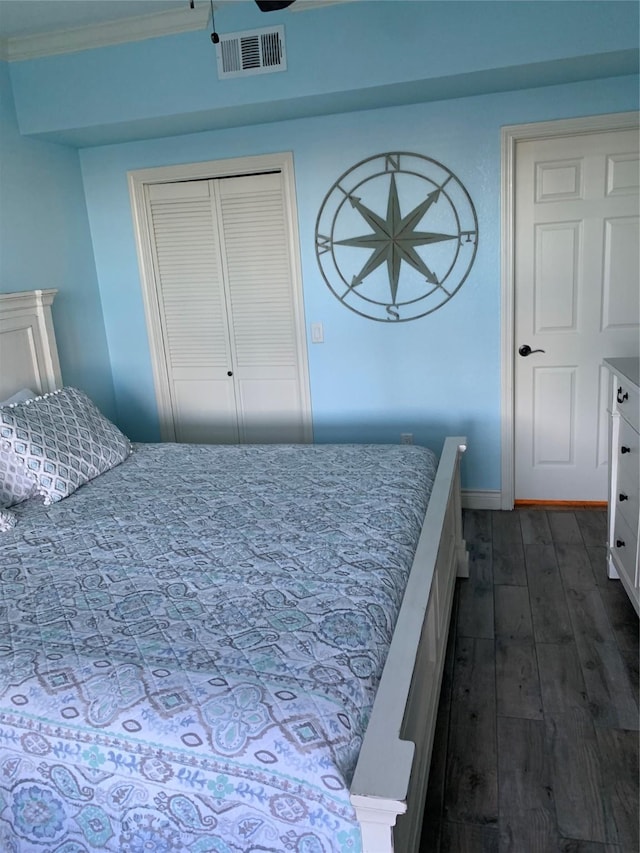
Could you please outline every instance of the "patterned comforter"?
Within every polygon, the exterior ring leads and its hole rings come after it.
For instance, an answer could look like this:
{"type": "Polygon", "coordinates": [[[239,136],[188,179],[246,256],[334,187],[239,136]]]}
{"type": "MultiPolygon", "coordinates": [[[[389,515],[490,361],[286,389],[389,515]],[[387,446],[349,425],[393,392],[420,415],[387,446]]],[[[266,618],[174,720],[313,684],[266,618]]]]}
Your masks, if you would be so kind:
{"type": "Polygon", "coordinates": [[[0,537],[0,849],[6,853],[87,853],[91,851],[190,853],[359,851],[362,841],[347,793],[395,622],[437,464],[431,452],[418,447],[346,446],[212,446],[139,444],[125,462],[48,508],[37,497],[15,507],[18,525],[0,537]]]}

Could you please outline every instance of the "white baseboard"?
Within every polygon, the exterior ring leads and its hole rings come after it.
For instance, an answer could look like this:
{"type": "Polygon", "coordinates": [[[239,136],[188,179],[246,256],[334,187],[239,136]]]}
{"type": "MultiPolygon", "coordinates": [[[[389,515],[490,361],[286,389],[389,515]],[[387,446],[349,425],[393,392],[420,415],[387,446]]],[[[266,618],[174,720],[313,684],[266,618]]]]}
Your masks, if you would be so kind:
{"type": "Polygon", "coordinates": [[[462,489],[461,498],[463,508],[470,509],[501,510],[501,492],[498,490],[468,490],[462,489]]]}

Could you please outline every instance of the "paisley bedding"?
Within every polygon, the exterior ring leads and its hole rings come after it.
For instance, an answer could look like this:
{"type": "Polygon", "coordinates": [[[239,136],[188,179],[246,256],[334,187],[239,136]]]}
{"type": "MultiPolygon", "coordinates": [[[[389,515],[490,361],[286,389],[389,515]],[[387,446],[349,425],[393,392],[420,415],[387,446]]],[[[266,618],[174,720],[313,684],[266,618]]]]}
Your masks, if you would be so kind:
{"type": "Polygon", "coordinates": [[[436,460],[428,449],[396,446],[213,446],[136,444],[132,455],[64,500],[47,507],[36,497],[14,507],[17,525],[0,536],[0,850],[10,853],[88,853],[94,851],[189,853],[264,851],[311,853],[360,850],[360,831],[347,795],[435,475],[436,460]]]}

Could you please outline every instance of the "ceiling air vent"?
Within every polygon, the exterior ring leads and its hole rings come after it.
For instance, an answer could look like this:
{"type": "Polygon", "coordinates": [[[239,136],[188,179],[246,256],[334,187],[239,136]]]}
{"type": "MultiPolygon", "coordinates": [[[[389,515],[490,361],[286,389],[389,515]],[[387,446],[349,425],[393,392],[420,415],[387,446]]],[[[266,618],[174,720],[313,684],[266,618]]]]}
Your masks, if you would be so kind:
{"type": "Polygon", "coordinates": [[[217,55],[218,75],[220,79],[224,78],[254,75],[286,70],[286,56],[284,40],[284,26],[280,25],[268,28],[220,35],[220,40],[216,47],[217,55]]]}

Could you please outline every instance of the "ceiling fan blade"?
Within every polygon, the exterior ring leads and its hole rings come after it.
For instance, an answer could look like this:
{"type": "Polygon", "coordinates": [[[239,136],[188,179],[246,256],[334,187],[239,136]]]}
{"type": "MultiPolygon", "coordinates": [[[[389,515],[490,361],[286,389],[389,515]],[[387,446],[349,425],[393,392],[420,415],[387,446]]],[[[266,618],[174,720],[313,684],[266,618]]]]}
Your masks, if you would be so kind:
{"type": "Polygon", "coordinates": [[[266,12],[278,10],[286,8],[291,5],[296,0],[254,0],[262,12],[266,12]]]}

